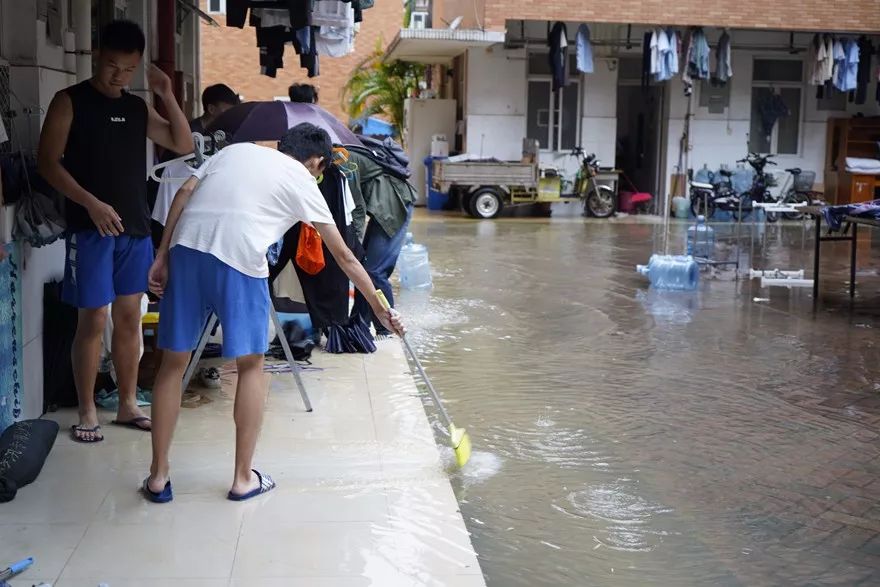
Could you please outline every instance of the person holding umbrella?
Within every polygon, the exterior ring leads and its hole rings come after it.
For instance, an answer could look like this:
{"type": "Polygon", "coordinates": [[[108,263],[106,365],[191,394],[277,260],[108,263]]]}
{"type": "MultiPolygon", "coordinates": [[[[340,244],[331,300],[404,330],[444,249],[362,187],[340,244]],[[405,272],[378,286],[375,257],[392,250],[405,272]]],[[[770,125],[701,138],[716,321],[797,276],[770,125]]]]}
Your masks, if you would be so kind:
{"type": "Polygon", "coordinates": [[[173,499],[170,477],[169,451],[181,401],[181,380],[210,310],[218,315],[224,334],[223,355],[236,358],[239,377],[235,400],[236,447],[234,476],[227,498],[233,501],[249,500],[276,487],[270,476],[254,470],[252,464],[266,396],[263,360],[268,344],[269,303],[267,249],[298,221],[313,226],[336,261],[372,305],[373,310],[386,328],[402,335],[405,331],[398,313],[384,308],[368,275],[341,237],[316,180],[332,160],[332,144],[327,131],[305,122],[285,132],[277,150],[249,143],[234,144],[221,150],[186,181],[172,203],[161,245],[149,274],[150,289],[160,298],[159,346],[165,351],[153,391],[153,456],[149,475],[143,482],[142,491],[147,500],[162,504],[173,499]]]}

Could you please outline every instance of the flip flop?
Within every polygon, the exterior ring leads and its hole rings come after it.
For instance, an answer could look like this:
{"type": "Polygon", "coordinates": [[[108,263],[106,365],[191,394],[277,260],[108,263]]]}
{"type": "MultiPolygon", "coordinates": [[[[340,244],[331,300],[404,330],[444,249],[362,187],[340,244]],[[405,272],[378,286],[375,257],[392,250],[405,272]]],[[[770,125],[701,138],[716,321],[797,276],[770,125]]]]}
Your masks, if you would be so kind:
{"type": "Polygon", "coordinates": [[[240,502],[253,498],[266,493],[270,491],[276,487],[276,484],[270,476],[262,474],[255,469],[251,469],[257,476],[260,483],[258,487],[244,494],[235,494],[230,491],[227,496],[228,500],[240,502]]]}
{"type": "Polygon", "coordinates": [[[145,428],[138,423],[145,422],[151,422],[151,418],[145,416],[141,416],[125,421],[113,420],[112,424],[119,426],[131,428],[141,431],[150,432],[152,428],[145,428]]]}
{"type": "Polygon", "coordinates": [[[154,503],[167,503],[173,500],[173,494],[170,479],[165,485],[161,492],[155,492],[150,489],[148,484],[149,480],[148,476],[143,482],[141,490],[146,499],[154,503]]]}
{"type": "Polygon", "coordinates": [[[97,425],[91,428],[88,428],[77,425],[73,425],[71,428],[71,436],[73,441],[80,443],[94,443],[103,441],[104,439],[103,435],[96,436],[91,439],[86,439],[77,436],[77,433],[97,433],[101,431],[101,426],[97,425]]]}

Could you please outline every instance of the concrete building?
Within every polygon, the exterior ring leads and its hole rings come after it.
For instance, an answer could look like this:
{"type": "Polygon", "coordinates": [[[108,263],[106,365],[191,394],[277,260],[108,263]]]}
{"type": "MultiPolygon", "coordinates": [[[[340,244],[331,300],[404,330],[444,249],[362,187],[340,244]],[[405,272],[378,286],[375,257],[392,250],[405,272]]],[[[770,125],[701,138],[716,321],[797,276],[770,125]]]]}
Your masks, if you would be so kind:
{"type": "Polygon", "coordinates": [[[202,8],[222,25],[218,28],[202,23],[202,87],[217,83],[225,83],[234,89],[247,101],[261,101],[287,98],[289,86],[295,82],[315,84],[319,90],[320,105],[341,119],[346,120],[341,97],[341,92],[353,68],[380,44],[384,48],[400,29],[404,10],[402,0],[377,0],[372,8],[364,11],[364,18],[356,38],[354,53],[343,58],[322,58],[320,76],[310,80],[300,65],[292,46],[286,47],[284,59],[285,66],[274,79],[260,74],[259,53],[256,43],[254,28],[247,26],[242,29],[225,26],[225,0],[200,0],[202,8]]]}
{"type": "MultiPolygon", "coordinates": [[[[192,97],[198,85],[199,29],[190,3],[183,0],[73,0],[69,2],[54,0],[1,0],[0,5],[0,110],[12,140],[0,147],[5,152],[22,150],[26,155],[35,155],[41,126],[47,109],[56,92],[90,76],[92,69],[91,50],[103,25],[115,18],[126,18],[141,24],[148,39],[144,63],[156,62],[172,77],[186,114],[194,114],[192,97]]],[[[21,269],[20,275],[21,323],[16,342],[23,355],[17,374],[21,381],[21,418],[39,417],[43,410],[43,284],[58,279],[63,276],[64,242],[60,241],[37,250],[20,243],[21,269]]],[[[152,101],[152,95],[146,88],[146,76],[142,67],[130,91],[152,101]]],[[[9,292],[0,292],[0,304],[10,304],[9,292]]],[[[152,154],[145,163],[145,179],[152,154]]],[[[5,394],[10,390],[0,390],[0,404],[5,394]]],[[[8,206],[3,215],[7,217],[13,212],[8,206]]]]}
{"type": "Polygon", "coordinates": [[[575,145],[597,154],[604,164],[619,167],[643,190],[659,194],[671,189],[673,176],[682,168],[731,166],[749,150],[778,153],[779,169],[796,166],[815,171],[817,183],[838,183],[825,176],[830,119],[880,115],[880,105],[875,98],[877,61],[875,56],[866,104],[856,105],[840,93],[832,99],[817,100],[816,87],[808,84],[808,46],[816,32],[854,37],[866,33],[876,46],[880,32],[880,14],[874,1],[848,3],[787,0],[772,6],[753,1],[737,3],[683,1],[674,5],[628,0],[612,5],[591,0],[555,0],[515,3],[494,1],[435,0],[432,10],[435,29],[403,29],[391,44],[387,57],[436,64],[443,70],[432,78],[443,80],[439,95],[459,101],[459,150],[505,160],[519,160],[524,136],[541,140],[541,163],[556,165],[573,174],[578,161],[568,154],[575,145]],[[725,27],[731,35],[733,79],[722,89],[698,82],[693,92],[687,149],[679,154],[688,107],[680,76],[641,88],[643,32],[659,26],[675,28],[683,34],[691,26],[703,27],[713,52],[725,27]],[[558,20],[567,23],[570,59],[574,60],[574,35],[581,22],[590,26],[596,68],[592,74],[580,74],[572,67],[571,84],[554,97],[551,87],[547,40],[549,28],[558,20]],[[760,100],[770,92],[782,95],[791,113],[766,140],[754,130],[760,127],[760,100]]]}

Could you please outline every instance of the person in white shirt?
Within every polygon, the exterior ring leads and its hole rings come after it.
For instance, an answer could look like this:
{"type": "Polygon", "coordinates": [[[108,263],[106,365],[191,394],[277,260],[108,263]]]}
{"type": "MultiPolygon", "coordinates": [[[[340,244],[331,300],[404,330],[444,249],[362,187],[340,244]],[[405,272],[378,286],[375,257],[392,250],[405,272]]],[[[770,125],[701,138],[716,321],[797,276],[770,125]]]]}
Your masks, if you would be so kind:
{"type": "Polygon", "coordinates": [[[143,481],[142,492],[148,500],[159,503],[171,501],[169,450],[181,402],[183,375],[210,311],[216,313],[224,330],[223,355],[237,358],[238,380],[234,411],[236,430],[235,474],[227,499],[241,502],[275,488],[272,478],[251,468],[265,401],[263,358],[268,346],[269,299],[267,249],[299,221],[314,227],[338,264],[371,303],[373,310],[387,328],[401,335],[405,332],[398,313],[384,309],[365,270],[344,242],[315,180],[332,160],[332,143],[327,132],[306,122],[287,131],[277,150],[247,143],[228,146],[195,171],[176,194],[166,221],[166,229],[149,276],[150,290],[160,297],[159,347],[165,350],[153,391],[153,457],[149,476],[143,481]]]}

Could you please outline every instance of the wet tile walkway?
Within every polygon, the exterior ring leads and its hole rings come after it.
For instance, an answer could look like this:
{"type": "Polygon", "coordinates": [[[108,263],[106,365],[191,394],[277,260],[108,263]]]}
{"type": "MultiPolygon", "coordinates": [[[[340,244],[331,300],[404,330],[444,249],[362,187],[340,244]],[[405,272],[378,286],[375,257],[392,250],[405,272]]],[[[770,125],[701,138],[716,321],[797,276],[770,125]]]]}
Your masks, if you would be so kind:
{"type": "Polygon", "coordinates": [[[375,585],[385,587],[483,587],[483,577],[427,419],[398,341],[380,341],[380,351],[371,356],[314,355],[316,370],[304,375],[315,412],[305,413],[290,376],[274,374],[255,466],[274,475],[279,489],[250,503],[234,504],[223,499],[231,479],[233,451],[232,397],[235,374],[225,374],[223,390],[205,393],[210,401],[182,411],[172,456],[175,500],[169,505],[148,504],[136,490],[149,468],[150,436],[105,425],[105,442],[89,446],[74,445],[65,432],[75,415],[67,411],[55,414],[63,429],[39,479],[0,509],[0,564],[34,555],[37,564],[10,584],[16,587],[46,582],[56,587],[94,587],[105,582],[109,587],[160,586],[188,587],[275,586],[343,587],[375,585]]]}

